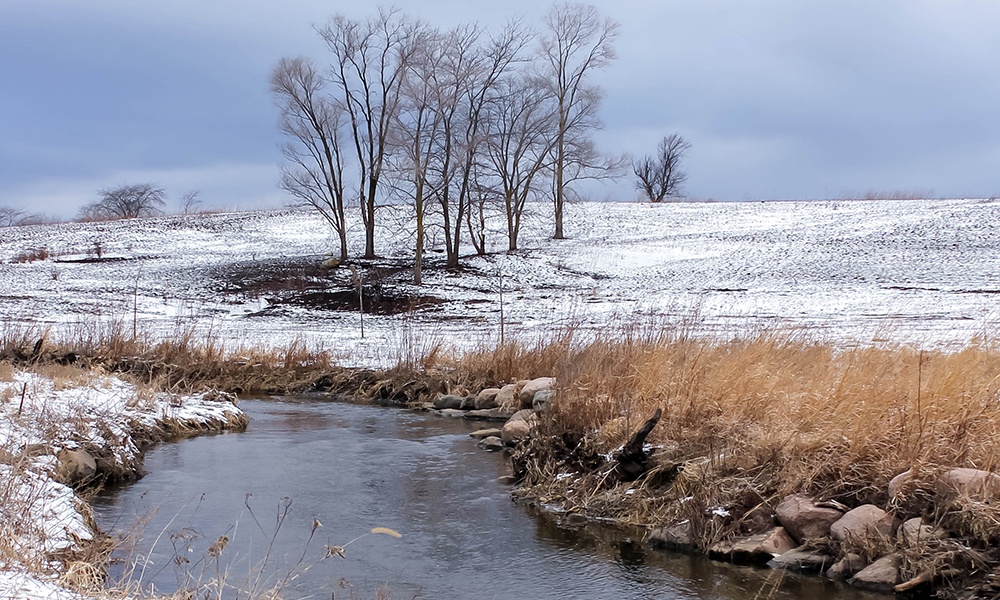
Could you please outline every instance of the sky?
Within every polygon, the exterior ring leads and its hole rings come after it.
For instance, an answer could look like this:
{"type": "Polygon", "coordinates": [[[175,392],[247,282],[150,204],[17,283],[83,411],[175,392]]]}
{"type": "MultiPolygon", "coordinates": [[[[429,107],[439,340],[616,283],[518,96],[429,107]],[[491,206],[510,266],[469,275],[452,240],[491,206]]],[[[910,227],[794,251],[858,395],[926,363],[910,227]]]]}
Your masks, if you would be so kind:
{"type": "MultiPolygon", "coordinates": [[[[692,144],[683,164],[689,176],[685,191],[694,199],[723,201],[821,199],[897,193],[946,197],[990,197],[1000,194],[1000,5],[994,0],[840,0],[836,3],[805,0],[618,0],[593,4],[620,24],[616,61],[593,78],[605,90],[601,115],[605,128],[594,136],[601,151],[639,156],[653,152],[660,137],[677,131],[692,144]]],[[[171,209],[179,206],[183,194],[197,190],[205,208],[244,209],[282,206],[287,198],[277,185],[281,160],[276,110],[268,89],[268,74],[280,58],[304,55],[323,62],[327,50],[313,28],[339,12],[359,19],[377,11],[377,3],[306,0],[172,0],[165,2],[121,0],[0,0],[0,205],[70,218],[103,187],[148,181],[165,188],[171,209]]],[[[537,25],[550,4],[524,0],[489,3],[401,0],[391,4],[442,28],[472,22],[499,28],[512,16],[537,25]]],[[[595,200],[638,200],[632,177],[585,191],[595,200]]]]}

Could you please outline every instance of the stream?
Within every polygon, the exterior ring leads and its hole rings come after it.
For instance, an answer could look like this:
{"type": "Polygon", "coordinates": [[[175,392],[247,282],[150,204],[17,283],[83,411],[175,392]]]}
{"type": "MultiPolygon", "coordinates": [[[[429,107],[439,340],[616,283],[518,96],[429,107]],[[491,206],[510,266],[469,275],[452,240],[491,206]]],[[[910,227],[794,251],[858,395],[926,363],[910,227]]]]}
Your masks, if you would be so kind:
{"type": "Polygon", "coordinates": [[[719,563],[704,558],[653,550],[621,531],[604,526],[564,526],[553,515],[525,509],[510,501],[509,488],[496,480],[507,471],[503,455],[480,451],[468,434],[482,424],[393,408],[302,398],[240,401],[252,421],[246,432],[203,436],[155,446],[145,456],[147,475],[135,483],[105,489],[91,501],[99,525],[115,537],[132,532],[133,546],[119,551],[111,575],[166,594],[191,583],[225,586],[225,599],[279,587],[284,600],[311,598],[474,599],[655,599],[746,600],[757,599],[869,600],[886,597],[862,593],[822,578],[719,563]],[[374,528],[389,528],[403,536],[369,532],[374,528]]]}

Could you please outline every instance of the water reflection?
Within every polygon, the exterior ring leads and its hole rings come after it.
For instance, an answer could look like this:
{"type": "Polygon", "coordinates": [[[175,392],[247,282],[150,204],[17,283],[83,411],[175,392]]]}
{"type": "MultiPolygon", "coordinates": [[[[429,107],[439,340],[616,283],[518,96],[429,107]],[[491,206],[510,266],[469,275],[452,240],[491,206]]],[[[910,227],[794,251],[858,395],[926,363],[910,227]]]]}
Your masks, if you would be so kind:
{"type": "MultiPolygon", "coordinates": [[[[298,573],[281,596],[287,599],[311,597],[349,597],[348,588],[363,597],[374,597],[377,586],[387,584],[392,598],[645,598],[727,600],[755,598],[771,571],[732,567],[700,558],[652,551],[620,531],[602,527],[565,527],[549,514],[525,510],[509,501],[508,489],[495,481],[506,470],[502,456],[480,452],[468,436],[475,424],[394,409],[304,400],[243,402],[253,421],[246,433],[196,438],[154,448],[147,457],[148,476],[133,485],[103,493],[94,503],[99,522],[106,528],[126,528],[133,518],[157,508],[146,527],[147,536],[138,551],[153,562],[141,581],[169,593],[177,585],[176,562],[178,555],[211,578],[214,557],[205,557],[210,544],[224,534],[231,540],[220,561],[220,569],[229,569],[233,586],[251,578],[262,557],[268,556],[267,576],[273,583],[291,569],[298,573]],[[346,548],[346,557],[321,561],[324,545],[341,545],[378,525],[403,532],[403,539],[367,536],[346,548]],[[315,518],[322,522],[302,562],[298,563],[315,518]],[[288,515],[275,533],[285,497],[291,500],[288,515]]],[[[862,598],[857,592],[813,578],[787,577],[773,598],[862,598]]]]}

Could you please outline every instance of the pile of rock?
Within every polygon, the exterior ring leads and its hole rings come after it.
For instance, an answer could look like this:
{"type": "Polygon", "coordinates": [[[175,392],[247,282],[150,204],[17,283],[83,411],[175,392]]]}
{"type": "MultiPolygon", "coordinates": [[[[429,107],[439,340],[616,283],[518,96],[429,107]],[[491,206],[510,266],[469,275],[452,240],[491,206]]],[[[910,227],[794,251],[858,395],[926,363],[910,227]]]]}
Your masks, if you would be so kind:
{"type": "MultiPolygon", "coordinates": [[[[938,524],[929,523],[919,516],[903,521],[894,512],[869,504],[849,508],[836,502],[819,502],[806,496],[797,494],[785,497],[774,509],[774,527],[764,533],[715,545],[709,552],[711,557],[746,564],[767,564],[773,567],[822,573],[833,579],[843,579],[860,588],[885,592],[903,592],[932,582],[943,575],[955,575],[955,572],[920,572],[905,581],[901,580],[901,564],[905,553],[918,553],[932,543],[957,535],[938,524]]],[[[958,498],[971,499],[986,502],[1000,498],[1000,475],[975,469],[957,468],[945,472],[936,479],[931,494],[938,509],[945,509],[958,498]]],[[[652,532],[648,540],[655,546],[694,552],[699,547],[689,521],[685,521],[652,532]]],[[[890,506],[897,506],[914,477],[910,470],[895,477],[889,485],[890,506]]]]}
{"type": "Polygon", "coordinates": [[[555,379],[551,377],[540,377],[532,380],[522,380],[496,388],[484,389],[473,395],[443,395],[424,407],[444,416],[486,421],[504,422],[502,427],[479,430],[470,435],[480,440],[478,446],[492,452],[511,447],[527,437],[538,422],[537,413],[549,409],[555,393],[555,379]]]}

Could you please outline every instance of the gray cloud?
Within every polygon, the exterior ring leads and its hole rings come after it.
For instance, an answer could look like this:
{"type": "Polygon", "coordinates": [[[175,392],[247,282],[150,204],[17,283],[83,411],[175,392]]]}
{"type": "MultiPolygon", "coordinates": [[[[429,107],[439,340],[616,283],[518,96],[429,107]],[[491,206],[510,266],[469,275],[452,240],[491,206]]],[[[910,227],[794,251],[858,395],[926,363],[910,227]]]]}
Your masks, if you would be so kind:
{"type": "MultiPolygon", "coordinates": [[[[944,3],[921,0],[852,1],[825,3],[797,0],[753,2],[629,0],[597,4],[600,10],[622,23],[617,62],[598,78],[605,89],[603,146],[611,152],[651,152],[660,136],[677,130],[691,141],[689,193],[728,201],[749,198],[821,198],[870,190],[932,190],[939,195],[990,195],[1000,192],[1000,79],[994,75],[1000,40],[993,31],[1000,20],[1000,5],[985,0],[944,3]]],[[[305,54],[323,58],[323,46],[310,25],[324,22],[337,7],[316,0],[285,3],[175,0],[167,3],[61,0],[42,3],[7,3],[0,19],[0,71],[7,75],[0,89],[0,202],[70,215],[100,187],[120,183],[122,177],[142,173],[177,195],[198,187],[208,204],[249,206],[280,202],[276,187],[279,137],[266,82],[269,69],[280,57],[305,54]]],[[[474,20],[494,26],[517,14],[534,23],[547,5],[523,0],[489,4],[410,0],[397,3],[405,11],[445,27],[474,20]]],[[[635,198],[630,181],[601,190],[601,197],[635,198]]],[[[375,6],[355,4],[344,8],[355,17],[370,14],[375,6]]]]}

